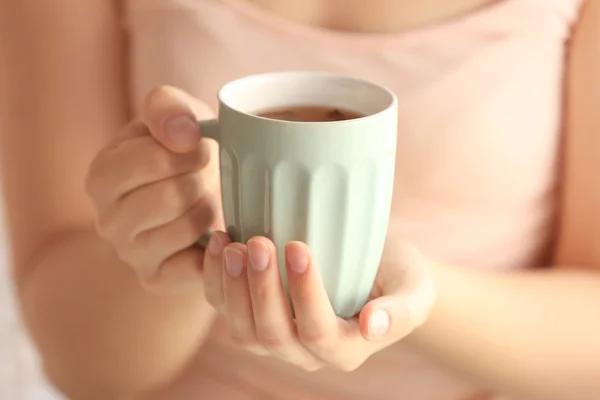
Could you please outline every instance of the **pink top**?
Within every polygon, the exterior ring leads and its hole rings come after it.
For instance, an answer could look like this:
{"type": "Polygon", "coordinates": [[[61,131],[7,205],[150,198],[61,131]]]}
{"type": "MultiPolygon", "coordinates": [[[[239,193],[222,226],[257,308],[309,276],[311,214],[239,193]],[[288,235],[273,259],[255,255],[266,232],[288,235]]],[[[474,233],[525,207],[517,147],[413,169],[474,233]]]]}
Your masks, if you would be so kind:
{"type": "MultiPolygon", "coordinates": [[[[309,69],[349,74],[375,81],[394,90],[399,100],[398,158],[391,230],[417,244],[424,252],[462,266],[505,270],[542,264],[552,235],[555,202],[555,176],[561,124],[561,92],[566,40],[579,8],[580,0],[502,0],[468,16],[429,28],[389,35],[342,33],[297,24],[273,15],[244,0],[129,0],[127,13],[131,45],[132,102],[137,107],[146,92],[158,84],[171,84],[184,88],[216,109],[216,92],[224,82],[250,74],[275,71],[309,69]]],[[[169,390],[151,397],[156,400],[226,399],[347,400],[472,400],[488,398],[482,392],[399,344],[373,357],[360,369],[349,374],[329,370],[308,374],[274,360],[244,354],[228,343],[221,323],[216,325],[215,332],[188,370],[169,390]]]]}

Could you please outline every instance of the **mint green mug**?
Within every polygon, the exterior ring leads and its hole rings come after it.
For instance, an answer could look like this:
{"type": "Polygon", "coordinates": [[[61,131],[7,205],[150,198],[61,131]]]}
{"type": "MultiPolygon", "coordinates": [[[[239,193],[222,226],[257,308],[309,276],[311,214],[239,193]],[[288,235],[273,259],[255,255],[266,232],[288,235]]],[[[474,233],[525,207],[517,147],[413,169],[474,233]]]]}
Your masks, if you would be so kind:
{"type": "Polygon", "coordinates": [[[214,139],[219,143],[223,207],[227,231],[233,241],[244,242],[254,236],[266,236],[273,241],[277,249],[282,280],[287,291],[287,281],[283,249],[289,241],[303,241],[312,249],[328,295],[336,315],[349,318],[360,311],[370,295],[384,247],[392,199],[397,135],[397,100],[392,92],[375,84],[355,78],[320,72],[279,72],[246,77],[228,83],[221,88],[218,95],[220,105],[218,119],[200,122],[204,136],[214,139]],[[331,106],[354,111],[365,117],[335,122],[295,122],[265,118],[255,115],[259,111],[283,106],[331,106]]]}

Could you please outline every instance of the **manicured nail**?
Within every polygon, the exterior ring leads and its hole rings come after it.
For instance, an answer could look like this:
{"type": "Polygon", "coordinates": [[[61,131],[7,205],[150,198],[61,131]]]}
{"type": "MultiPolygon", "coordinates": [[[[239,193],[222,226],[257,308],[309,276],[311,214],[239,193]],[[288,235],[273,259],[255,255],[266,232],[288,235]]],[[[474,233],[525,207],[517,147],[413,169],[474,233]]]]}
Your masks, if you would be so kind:
{"type": "Polygon", "coordinates": [[[217,235],[213,234],[209,241],[208,245],[207,250],[210,256],[214,258],[219,257],[221,252],[221,242],[217,235]]]}
{"type": "Polygon", "coordinates": [[[368,323],[368,334],[370,338],[376,339],[380,339],[384,337],[387,333],[389,329],[390,325],[390,317],[387,311],[381,309],[375,311],[372,313],[368,323]]]}
{"type": "Polygon", "coordinates": [[[248,253],[248,257],[252,268],[257,271],[264,271],[267,267],[269,263],[270,259],[270,255],[268,249],[264,244],[256,240],[252,240],[247,243],[248,253]]]}
{"type": "Polygon", "coordinates": [[[308,266],[309,258],[307,250],[303,244],[288,244],[285,250],[287,262],[290,269],[297,274],[301,274],[305,272],[308,266]]]}
{"type": "Polygon", "coordinates": [[[232,276],[236,277],[241,275],[243,271],[244,266],[243,265],[243,255],[241,251],[235,248],[227,247],[224,252],[225,258],[225,262],[228,273],[232,276]]]}
{"type": "Polygon", "coordinates": [[[200,131],[198,123],[194,119],[187,115],[179,115],[169,118],[165,123],[164,128],[166,133],[177,147],[184,148],[189,148],[194,146],[200,141],[200,131]]]}

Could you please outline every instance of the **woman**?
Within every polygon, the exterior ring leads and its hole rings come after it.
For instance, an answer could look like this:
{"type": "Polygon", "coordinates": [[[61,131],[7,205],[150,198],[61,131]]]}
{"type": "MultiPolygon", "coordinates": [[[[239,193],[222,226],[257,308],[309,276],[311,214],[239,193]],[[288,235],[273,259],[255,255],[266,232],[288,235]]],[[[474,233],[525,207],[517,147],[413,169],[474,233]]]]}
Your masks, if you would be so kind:
{"type": "Polygon", "coordinates": [[[15,269],[24,316],[52,382],[73,399],[357,399],[472,400],[504,395],[517,399],[584,400],[600,398],[600,322],[599,181],[593,176],[599,168],[600,120],[594,108],[600,101],[600,6],[597,0],[458,0],[404,1],[246,0],[10,1],[4,0],[0,12],[2,76],[2,162],[15,269]],[[336,320],[321,293],[317,272],[303,243],[287,246],[294,305],[302,310],[294,323],[281,300],[271,242],[258,237],[245,244],[231,244],[224,233],[215,234],[205,253],[192,243],[211,226],[221,230],[214,146],[202,139],[195,120],[211,117],[216,89],[226,81],[251,73],[292,69],[318,69],[355,75],[389,86],[399,96],[399,130],[395,196],[386,249],[372,300],[354,321],[336,320]],[[251,294],[263,289],[262,303],[251,294]]]}

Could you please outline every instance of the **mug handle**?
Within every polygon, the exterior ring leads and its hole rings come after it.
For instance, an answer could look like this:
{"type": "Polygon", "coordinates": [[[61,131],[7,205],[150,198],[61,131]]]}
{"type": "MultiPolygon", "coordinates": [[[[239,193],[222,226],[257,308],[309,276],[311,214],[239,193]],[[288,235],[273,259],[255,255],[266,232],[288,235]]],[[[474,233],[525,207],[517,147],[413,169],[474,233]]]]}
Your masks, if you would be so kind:
{"type": "MultiPolygon", "coordinates": [[[[219,142],[220,131],[218,121],[217,119],[209,119],[209,120],[198,121],[200,127],[202,138],[209,138],[219,142]]],[[[211,237],[214,232],[213,230],[209,230],[200,237],[196,244],[205,250],[211,237]]]]}
{"type": "Polygon", "coordinates": [[[198,122],[200,127],[202,137],[209,138],[219,142],[219,138],[220,134],[218,119],[211,119],[207,120],[203,120],[198,122]]]}

